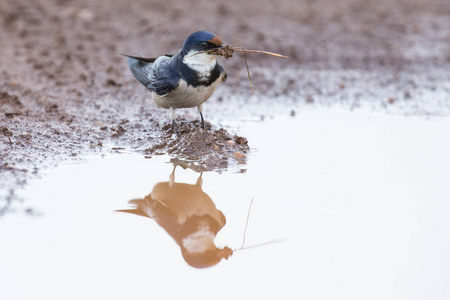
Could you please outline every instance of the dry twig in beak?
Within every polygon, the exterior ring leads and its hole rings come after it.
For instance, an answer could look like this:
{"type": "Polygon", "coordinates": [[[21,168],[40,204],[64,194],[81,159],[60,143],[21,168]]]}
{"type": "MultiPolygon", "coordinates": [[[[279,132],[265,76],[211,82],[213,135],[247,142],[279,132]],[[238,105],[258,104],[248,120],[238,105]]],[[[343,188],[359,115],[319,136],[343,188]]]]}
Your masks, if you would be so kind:
{"type": "Polygon", "coordinates": [[[249,68],[247,62],[246,52],[247,53],[258,53],[265,54],[281,58],[288,58],[287,56],[271,52],[259,50],[249,50],[245,49],[242,47],[235,47],[228,45],[226,45],[219,48],[212,49],[210,50],[202,51],[192,54],[192,56],[204,53],[213,54],[225,57],[227,59],[233,56],[233,55],[235,51],[242,52],[243,52],[244,56],[244,59],[247,71],[249,81],[252,91],[254,95],[254,91],[250,75],[249,68]]]}

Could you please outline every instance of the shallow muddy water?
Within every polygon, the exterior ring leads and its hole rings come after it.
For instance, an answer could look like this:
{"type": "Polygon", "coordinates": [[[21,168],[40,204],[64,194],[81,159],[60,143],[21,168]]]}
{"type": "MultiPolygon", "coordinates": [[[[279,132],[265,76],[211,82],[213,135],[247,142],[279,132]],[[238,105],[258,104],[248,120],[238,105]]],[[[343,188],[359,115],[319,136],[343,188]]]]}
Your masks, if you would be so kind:
{"type": "Polygon", "coordinates": [[[27,204],[33,207],[34,215],[6,214],[0,221],[0,299],[172,299],[179,297],[198,299],[208,298],[231,299],[448,299],[450,274],[448,230],[449,226],[450,160],[449,118],[396,117],[343,112],[299,113],[293,118],[258,121],[235,121],[223,124],[248,139],[252,150],[245,165],[237,165],[229,171],[200,173],[178,166],[171,177],[174,167],[167,156],[156,156],[151,159],[128,153],[87,158],[84,164],[62,166],[30,184],[21,194],[27,204]],[[193,232],[180,223],[196,214],[209,216],[196,223],[220,228],[213,243],[219,248],[239,249],[242,245],[249,207],[253,198],[245,239],[245,247],[280,239],[284,241],[240,251],[219,262],[216,255],[182,255],[180,243],[191,249],[216,249],[203,240],[183,240],[178,232],[193,232]],[[130,213],[117,211],[134,209],[141,202],[140,212],[130,213]],[[180,189],[185,201],[181,205],[175,189],[180,189]],[[197,267],[218,263],[208,268],[197,267]]]}

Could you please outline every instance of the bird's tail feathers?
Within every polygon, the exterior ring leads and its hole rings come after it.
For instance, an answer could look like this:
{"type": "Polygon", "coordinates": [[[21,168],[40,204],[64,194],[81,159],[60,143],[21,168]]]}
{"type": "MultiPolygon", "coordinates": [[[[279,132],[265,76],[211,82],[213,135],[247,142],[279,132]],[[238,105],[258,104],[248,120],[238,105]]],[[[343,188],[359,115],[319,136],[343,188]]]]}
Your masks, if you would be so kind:
{"type": "Polygon", "coordinates": [[[134,56],[121,53],[121,55],[122,55],[129,58],[136,59],[136,60],[149,63],[153,63],[156,59],[157,58],[151,58],[143,57],[141,53],[138,54],[141,56],[134,56]]]}
{"type": "MultiPolygon", "coordinates": [[[[121,53],[121,55],[125,56],[126,57],[135,59],[139,61],[150,63],[154,63],[157,58],[157,57],[152,58],[144,57],[141,53],[137,53],[141,56],[134,56],[121,53]]],[[[165,56],[170,57],[174,56],[171,54],[165,54],[165,56]]]]}

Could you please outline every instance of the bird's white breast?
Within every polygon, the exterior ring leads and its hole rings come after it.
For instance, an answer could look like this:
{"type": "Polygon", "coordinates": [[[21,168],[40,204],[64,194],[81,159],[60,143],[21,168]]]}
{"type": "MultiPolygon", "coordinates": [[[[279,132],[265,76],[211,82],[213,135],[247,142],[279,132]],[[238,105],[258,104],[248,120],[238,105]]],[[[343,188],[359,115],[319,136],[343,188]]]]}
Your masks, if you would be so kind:
{"type": "Polygon", "coordinates": [[[187,108],[196,107],[200,105],[209,99],[212,95],[218,86],[220,82],[224,81],[224,76],[222,73],[219,78],[209,86],[205,86],[201,85],[196,87],[189,85],[181,78],[178,88],[168,94],[162,96],[155,94],[157,93],[152,92],[152,96],[155,103],[159,106],[168,109],[172,107],[175,108],[187,108]]]}
{"type": "Polygon", "coordinates": [[[182,239],[182,244],[185,249],[190,253],[201,253],[215,248],[214,240],[215,236],[213,232],[211,232],[207,226],[202,226],[199,230],[182,239]]]}

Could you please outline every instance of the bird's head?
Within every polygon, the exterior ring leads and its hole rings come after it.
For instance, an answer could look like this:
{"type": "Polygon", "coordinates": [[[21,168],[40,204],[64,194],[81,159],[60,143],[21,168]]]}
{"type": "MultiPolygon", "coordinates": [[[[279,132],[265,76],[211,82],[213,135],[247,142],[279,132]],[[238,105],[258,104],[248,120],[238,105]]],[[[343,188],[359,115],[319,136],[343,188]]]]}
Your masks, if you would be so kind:
{"type": "Polygon", "coordinates": [[[222,47],[223,43],[219,37],[212,33],[204,31],[197,31],[190,35],[185,41],[183,45],[183,53],[184,55],[197,53],[198,52],[213,50],[222,47]]]}
{"type": "Polygon", "coordinates": [[[190,35],[185,41],[183,45],[182,53],[184,57],[188,59],[190,63],[198,64],[202,64],[206,65],[214,63],[215,58],[219,56],[215,50],[222,48],[223,42],[219,37],[212,33],[204,31],[197,31],[190,35]]]}

